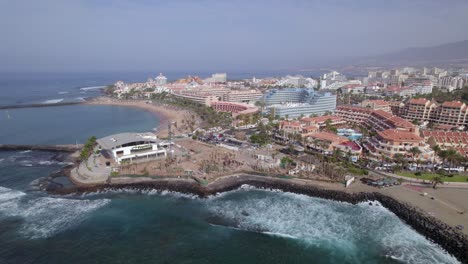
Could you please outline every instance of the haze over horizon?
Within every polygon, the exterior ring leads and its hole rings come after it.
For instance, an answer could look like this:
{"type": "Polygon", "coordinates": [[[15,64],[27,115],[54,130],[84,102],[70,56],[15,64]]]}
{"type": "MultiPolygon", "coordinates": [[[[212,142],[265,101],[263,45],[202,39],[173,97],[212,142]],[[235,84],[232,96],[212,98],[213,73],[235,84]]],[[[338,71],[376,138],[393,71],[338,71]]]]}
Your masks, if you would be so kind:
{"type": "Polygon", "coordinates": [[[0,2],[0,33],[2,40],[0,47],[0,72],[25,71],[36,72],[59,71],[169,71],[184,70],[213,71],[298,69],[317,66],[344,58],[382,54],[407,48],[431,46],[468,39],[468,1],[460,0],[438,1],[413,0],[375,1],[370,0],[354,1],[341,0],[323,1],[296,0],[287,3],[277,0],[224,1],[206,0],[197,1],[101,0],[60,1],[56,0],[29,1],[24,0],[8,0],[0,2]]]}

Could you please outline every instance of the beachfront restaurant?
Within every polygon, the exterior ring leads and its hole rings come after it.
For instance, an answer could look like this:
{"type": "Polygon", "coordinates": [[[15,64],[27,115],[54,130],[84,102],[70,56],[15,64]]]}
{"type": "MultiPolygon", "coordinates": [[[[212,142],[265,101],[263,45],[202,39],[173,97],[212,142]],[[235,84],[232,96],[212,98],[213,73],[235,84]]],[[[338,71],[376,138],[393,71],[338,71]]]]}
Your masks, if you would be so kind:
{"type": "Polygon", "coordinates": [[[112,135],[96,140],[102,152],[109,154],[103,156],[112,156],[116,163],[120,164],[125,163],[131,163],[135,161],[155,159],[167,156],[167,143],[161,141],[152,133],[123,133],[112,135]]]}

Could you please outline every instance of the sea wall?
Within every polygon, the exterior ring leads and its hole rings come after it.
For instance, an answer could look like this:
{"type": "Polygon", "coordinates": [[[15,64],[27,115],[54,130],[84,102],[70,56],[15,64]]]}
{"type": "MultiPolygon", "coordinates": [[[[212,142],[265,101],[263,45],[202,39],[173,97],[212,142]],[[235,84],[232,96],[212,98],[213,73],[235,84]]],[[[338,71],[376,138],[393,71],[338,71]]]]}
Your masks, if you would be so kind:
{"type": "Polygon", "coordinates": [[[139,183],[117,184],[110,184],[86,187],[78,187],[50,190],[52,193],[61,194],[89,192],[95,192],[105,189],[120,189],[124,188],[147,189],[169,190],[177,192],[197,195],[201,198],[220,193],[237,189],[244,185],[250,185],[258,188],[273,189],[304,195],[354,204],[372,201],[377,201],[400,218],[404,222],[429,239],[435,242],[457,258],[463,263],[468,263],[468,237],[457,230],[414,207],[390,197],[377,192],[346,193],[342,191],[326,189],[295,183],[282,179],[278,179],[248,175],[241,175],[226,178],[205,186],[190,181],[170,179],[139,183]]]}
{"type": "Polygon", "coordinates": [[[22,145],[4,144],[0,144],[0,150],[12,151],[21,150],[34,150],[38,151],[59,152],[74,152],[82,149],[83,145],[79,144],[73,145],[22,145]]]}

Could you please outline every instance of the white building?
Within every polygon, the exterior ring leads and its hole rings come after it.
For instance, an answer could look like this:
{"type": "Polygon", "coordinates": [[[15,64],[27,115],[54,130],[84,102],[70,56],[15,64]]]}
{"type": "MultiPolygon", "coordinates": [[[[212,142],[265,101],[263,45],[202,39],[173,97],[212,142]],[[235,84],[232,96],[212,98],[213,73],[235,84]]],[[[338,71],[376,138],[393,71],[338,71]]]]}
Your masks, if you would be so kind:
{"type": "Polygon", "coordinates": [[[205,83],[226,83],[227,81],[227,73],[215,73],[214,75],[213,73],[211,77],[204,80],[205,83]]]}
{"type": "Polygon", "coordinates": [[[161,85],[165,85],[167,83],[167,79],[164,75],[163,76],[161,72],[159,75],[159,77],[158,75],[155,79],[156,85],[161,86],[161,85]]]}
{"type": "Polygon", "coordinates": [[[115,162],[119,164],[123,162],[132,162],[136,160],[149,159],[154,159],[160,157],[165,157],[167,154],[167,147],[171,144],[160,141],[153,133],[122,133],[108,136],[97,140],[98,144],[102,150],[114,158],[115,162]]]}
{"type": "Polygon", "coordinates": [[[417,85],[412,87],[416,94],[431,94],[433,89],[433,86],[431,85],[417,85]]]}

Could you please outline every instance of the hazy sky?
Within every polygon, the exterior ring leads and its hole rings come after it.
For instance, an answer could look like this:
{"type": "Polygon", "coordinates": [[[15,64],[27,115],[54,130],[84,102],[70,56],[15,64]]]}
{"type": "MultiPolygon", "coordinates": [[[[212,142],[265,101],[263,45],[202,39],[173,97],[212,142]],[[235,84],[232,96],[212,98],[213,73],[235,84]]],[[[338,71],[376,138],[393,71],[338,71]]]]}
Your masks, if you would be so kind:
{"type": "Polygon", "coordinates": [[[468,0],[298,0],[294,1],[278,0],[118,0],[0,0],[0,71],[124,71],[225,70],[272,70],[311,67],[333,58],[378,54],[415,46],[428,46],[468,39],[468,0]]]}

